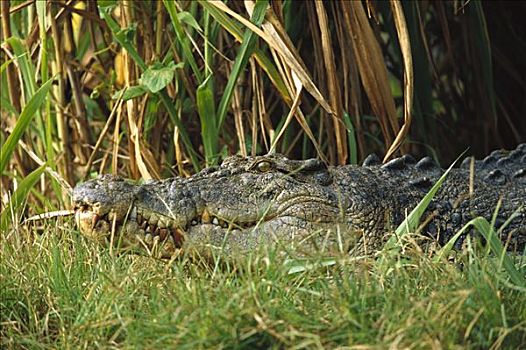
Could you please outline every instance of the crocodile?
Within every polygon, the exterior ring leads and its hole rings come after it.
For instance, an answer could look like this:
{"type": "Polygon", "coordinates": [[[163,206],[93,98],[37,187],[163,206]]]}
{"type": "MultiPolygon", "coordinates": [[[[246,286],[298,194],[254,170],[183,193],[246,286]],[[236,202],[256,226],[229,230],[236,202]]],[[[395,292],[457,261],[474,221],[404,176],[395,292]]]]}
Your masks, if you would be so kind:
{"type": "MultiPolygon", "coordinates": [[[[425,157],[417,161],[409,154],[382,164],[377,156],[371,155],[360,165],[329,166],[317,159],[293,160],[279,154],[247,157],[233,156],[224,159],[220,166],[208,167],[192,176],[147,181],[141,184],[111,175],[102,175],[75,186],[73,200],[77,225],[83,234],[101,241],[133,247],[140,246],[164,256],[171,256],[187,249],[216,248],[230,254],[248,252],[262,246],[280,246],[301,252],[334,247],[340,250],[378,250],[387,239],[428,192],[444,171],[431,157],[425,157]]],[[[497,233],[508,250],[523,253],[526,245],[526,144],[521,144],[513,151],[496,150],[480,161],[468,156],[459,166],[452,169],[422,216],[419,232],[437,244],[446,244],[467,222],[480,215],[493,223],[497,233]]],[[[468,230],[454,243],[459,248],[466,237],[478,233],[468,230]]]]}

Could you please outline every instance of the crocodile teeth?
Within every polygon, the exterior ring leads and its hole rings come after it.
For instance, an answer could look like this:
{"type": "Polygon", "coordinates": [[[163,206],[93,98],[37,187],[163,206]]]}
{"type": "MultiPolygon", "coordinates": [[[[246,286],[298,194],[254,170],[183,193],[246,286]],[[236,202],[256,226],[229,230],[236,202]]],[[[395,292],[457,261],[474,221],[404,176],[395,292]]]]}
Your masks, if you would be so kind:
{"type": "Polygon", "coordinates": [[[202,214],[202,222],[207,224],[211,222],[211,217],[209,211],[205,209],[202,214]]]}
{"type": "MultiPolygon", "coordinates": [[[[193,218],[188,224],[188,226],[195,226],[201,224],[212,224],[226,229],[233,225],[233,227],[246,228],[250,228],[256,225],[256,222],[251,222],[231,223],[231,222],[212,215],[210,213],[206,208],[200,216],[193,218]]],[[[159,220],[159,226],[161,226],[159,220]]]]}
{"type": "Polygon", "coordinates": [[[95,227],[98,222],[100,218],[100,216],[99,215],[94,213],[92,217],[92,229],[95,228],[95,227]]]}

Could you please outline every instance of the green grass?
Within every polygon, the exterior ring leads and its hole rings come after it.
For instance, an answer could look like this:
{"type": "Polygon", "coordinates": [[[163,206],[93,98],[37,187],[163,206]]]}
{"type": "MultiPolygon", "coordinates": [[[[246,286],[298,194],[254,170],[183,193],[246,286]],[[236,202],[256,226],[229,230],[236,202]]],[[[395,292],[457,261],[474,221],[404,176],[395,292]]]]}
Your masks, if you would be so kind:
{"type": "MultiPolygon", "coordinates": [[[[510,349],[521,349],[526,345],[526,291],[512,284],[504,270],[498,268],[495,260],[473,249],[458,255],[455,262],[435,261],[409,246],[391,262],[390,269],[382,269],[374,258],[352,259],[347,257],[337,258],[334,265],[291,272],[279,254],[257,254],[215,266],[214,262],[192,261],[184,257],[175,261],[163,261],[132,254],[111,255],[108,250],[95,245],[61,222],[45,228],[45,235],[13,229],[2,233],[0,276],[2,285],[0,347],[10,349],[176,348],[181,349],[214,348],[331,348],[342,346],[359,349],[398,347],[427,348],[510,349]]],[[[523,260],[515,265],[525,274],[526,266],[523,260]]]]}

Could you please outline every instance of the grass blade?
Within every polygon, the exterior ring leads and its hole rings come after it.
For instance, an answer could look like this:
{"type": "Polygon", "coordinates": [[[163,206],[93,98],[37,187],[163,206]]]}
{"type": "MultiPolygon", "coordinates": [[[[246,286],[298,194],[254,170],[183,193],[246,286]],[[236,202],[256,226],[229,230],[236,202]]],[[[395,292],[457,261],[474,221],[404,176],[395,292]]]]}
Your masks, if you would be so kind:
{"type": "Polygon", "coordinates": [[[436,182],[431,189],[411,212],[406,218],[398,227],[395,231],[396,234],[391,237],[385,245],[382,251],[383,252],[398,248],[397,246],[398,238],[408,233],[417,231],[418,226],[421,218],[434,196],[441,186],[446,179],[449,173],[454,166],[460,158],[460,156],[444,173],[436,182]]]}
{"type": "Polygon", "coordinates": [[[400,251],[400,246],[401,242],[399,238],[409,233],[414,232],[417,230],[421,218],[434,196],[446,179],[448,175],[458,161],[463,156],[463,152],[441,176],[436,182],[430,190],[406,218],[397,228],[395,232],[385,244],[381,252],[381,258],[378,262],[378,268],[382,271],[386,271],[390,265],[389,258],[395,256],[396,253],[400,251]]]}
{"type": "Polygon", "coordinates": [[[203,83],[203,77],[196,62],[191,50],[188,40],[182,27],[178,16],[176,10],[174,1],[169,1],[163,0],[164,5],[168,12],[175,32],[178,40],[182,48],[185,60],[190,66],[199,84],[203,83]]]}
{"type": "Polygon", "coordinates": [[[17,144],[19,139],[20,139],[27,128],[30,124],[33,118],[45,100],[48,92],[52,84],[53,79],[50,79],[42,85],[36,92],[29,101],[22,111],[16,124],[12,132],[7,139],[4,145],[2,145],[0,157],[0,173],[3,173],[17,144]]]}
{"type": "MultiPolygon", "coordinates": [[[[292,100],[283,80],[276,67],[272,62],[257,46],[254,50],[254,57],[261,67],[266,73],[271,81],[287,104],[291,105],[292,100]]],[[[219,11],[217,8],[204,1],[199,0],[199,4],[226,30],[238,41],[243,42],[243,32],[238,24],[227,17],[224,12],[219,11]]]]}
{"type": "MultiPolygon", "coordinates": [[[[6,40],[12,48],[16,56],[16,61],[22,76],[25,93],[23,101],[27,104],[29,100],[33,97],[37,89],[37,84],[35,79],[36,75],[36,70],[35,66],[31,60],[30,52],[27,50],[22,40],[17,37],[12,37],[6,40]]],[[[39,108],[36,111],[36,125],[35,129],[38,134],[40,140],[44,143],[47,138],[45,134],[46,130],[39,108]]],[[[44,80],[48,78],[43,76],[40,78],[44,80]]]]}
{"type": "Polygon", "coordinates": [[[490,223],[484,217],[478,217],[473,219],[469,222],[453,237],[450,240],[441,250],[435,258],[435,262],[440,261],[452,248],[456,240],[466,231],[471,227],[475,227],[480,234],[485,238],[492,252],[502,261],[502,265],[508,274],[513,283],[523,288],[526,288],[526,279],[515,267],[513,262],[506,252],[501,242],[490,223]]]}
{"type": "Polygon", "coordinates": [[[217,150],[218,146],[218,134],[216,124],[216,114],[213,94],[210,82],[211,75],[206,81],[197,88],[197,105],[201,123],[201,133],[204,146],[206,162],[208,166],[216,164],[218,158],[218,154],[217,150]]]}
{"type": "MultiPolygon", "coordinates": [[[[248,62],[248,60],[254,51],[257,37],[248,27],[245,32],[241,46],[237,55],[226,86],[219,105],[218,112],[218,127],[220,128],[225,118],[227,110],[231,100],[236,82],[241,73],[245,68],[248,62]]],[[[265,12],[268,5],[268,0],[261,1],[259,0],[256,4],[251,20],[258,27],[262,24],[265,17],[265,12]]]]}
{"type": "Polygon", "coordinates": [[[13,194],[8,204],[1,213],[0,218],[0,230],[7,230],[7,225],[11,222],[11,218],[16,217],[16,215],[13,215],[22,205],[27,197],[28,193],[38,180],[45,170],[48,164],[44,164],[35,170],[22,180],[16,190],[13,194]]]}
{"type": "Polygon", "coordinates": [[[287,269],[287,274],[294,274],[310,270],[322,268],[335,265],[339,262],[335,258],[329,257],[327,258],[321,258],[314,260],[304,258],[302,259],[289,259],[285,260],[284,265],[287,269]]]}
{"type": "Polygon", "coordinates": [[[31,62],[29,52],[25,49],[23,44],[20,38],[15,37],[11,37],[5,41],[12,47],[21,73],[25,88],[26,94],[25,98],[28,99],[32,97],[36,90],[35,73],[34,67],[31,62]]]}
{"type": "Polygon", "coordinates": [[[350,117],[348,113],[344,111],[343,117],[343,121],[344,121],[348,137],[349,160],[350,165],[351,164],[358,164],[357,142],[356,139],[356,131],[353,125],[350,117]]]}

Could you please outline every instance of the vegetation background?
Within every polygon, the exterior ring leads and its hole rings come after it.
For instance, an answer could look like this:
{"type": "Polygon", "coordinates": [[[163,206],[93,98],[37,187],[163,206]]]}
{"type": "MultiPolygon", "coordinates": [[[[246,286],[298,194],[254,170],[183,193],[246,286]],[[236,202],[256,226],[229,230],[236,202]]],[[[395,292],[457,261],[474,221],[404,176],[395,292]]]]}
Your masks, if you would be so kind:
{"type": "Polygon", "coordinates": [[[26,230],[20,223],[29,215],[69,207],[69,192],[74,183],[101,173],[114,173],[135,179],[186,176],[231,154],[260,154],[275,150],[294,158],[319,157],[332,164],[358,163],[373,151],[387,159],[400,153],[429,154],[446,165],[467,149],[478,157],[497,147],[512,148],[526,139],[526,35],[524,2],[462,1],[439,2],[361,1],[182,1],[74,1],[2,0],[1,4],[1,128],[0,135],[2,286],[1,345],[10,348],[154,347],[190,345],[204,347],[292,347],[377,346],[424,347],[519,348],[526,344],[525,289],[510,283],[491,259],[478,260],[472,251],[463,258],[470,262],[464,271],[432,262],[413,246],[410,263],[394,263],[390,272],[374,270],[374,261],[353,262],[343,259],[336,270],[304,269],[290,277],[283,265],[251,260],[231,270],[189,266],[185,261],[162,264],[137,257],[107,255],[83,240],[65,219],[26,230]]]}

